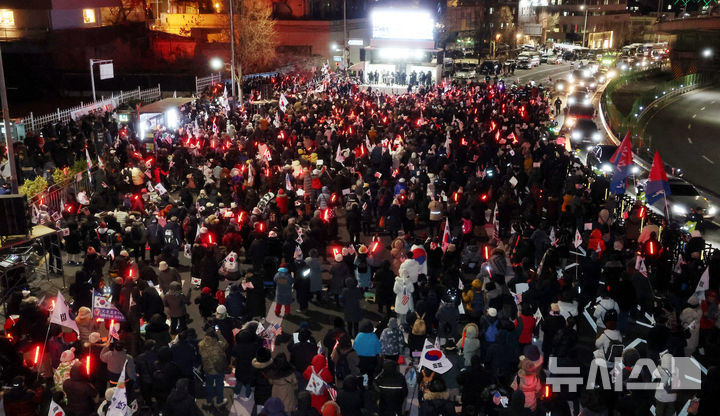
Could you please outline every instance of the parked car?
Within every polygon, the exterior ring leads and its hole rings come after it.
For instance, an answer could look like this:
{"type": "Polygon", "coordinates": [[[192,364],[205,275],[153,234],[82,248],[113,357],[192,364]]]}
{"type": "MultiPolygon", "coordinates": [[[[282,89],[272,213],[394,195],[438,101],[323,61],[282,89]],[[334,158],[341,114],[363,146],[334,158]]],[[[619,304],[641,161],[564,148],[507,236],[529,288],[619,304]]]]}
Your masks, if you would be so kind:
{"type": "MultiPolygon", "coordinates": [[[[693,212],[701,216],[705,219],[713,219],[717,213],[717,207],[711,205],[707,198],[703,197],[691,183],[679,178],[669,178],[668,182],[670,194],[667,198],[668,207],[672,215],[683,220],[687,216],[693,212]]],[[[658,206],[647,204],[651,211],[655,212],[659,215],[665,216],[665,208],[663,204],[657,203],[658,206]]],[[[644,192],[647,184],[647,179],[642,179],[637,182],[638,193],[644,192]]]]}
{"type": "Polygon", "coordinates": [[[589,151],[586,157],[586,166],[594,171],[599,171],[605,174],[613,172],[613,166],[608,162],[619,146],[613,145],[598,144],[589,151]]]}

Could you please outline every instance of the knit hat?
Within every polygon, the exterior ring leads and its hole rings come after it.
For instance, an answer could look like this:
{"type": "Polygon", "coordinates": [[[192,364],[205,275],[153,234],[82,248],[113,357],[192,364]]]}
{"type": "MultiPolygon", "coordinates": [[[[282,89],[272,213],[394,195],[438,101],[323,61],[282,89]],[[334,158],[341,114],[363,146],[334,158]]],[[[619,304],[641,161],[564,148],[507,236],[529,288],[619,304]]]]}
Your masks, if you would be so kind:
{"type": "Polygon", "coordinates": [[[491,307],[487,309],[487,315],[490,317],[496,317],[497,315],[497,311],[496,309],[491,307]]]}
{"type": "Polygon", "coordinates": [[[363,254],[367,254],[368,250],[366,246],[365,245],[361,245],[358,250],[358,253],[363,254]]]}
{"type": "Polygon", "coordinates": [[[339,263],[343,261],[343,257],[342,254],[339,253],[334,256],[334,260],[339,263]]]}
{"type": "Polygon", "coordinates": [[[212,294],[212,290],[208,287],[206,286],[201,289],[201,293],[205,295],[210,295],[212,294]]]}
{"type": "Polygon", "coordinates": [[[74,354],[75,348],[73,347],[61,353],[60,361],[63,362],[67,362],[71,361],[75,359],[75,355],[74,354]]]}
{"type": "Polygon", "coordinates": [[[96,254],[96,251],[94,247],[90,246],[89,248],[88,246],[87,253],[89,255],[96,254]]]}
{"type": "Polygon", "coordinates": [[[115,388],[113,387],[106,389],[105,394],[105,399],[107,402],[111,402],[115,391],[115,388]]]}
{"type": "Polygon", "coordinates": [[[557,303],[552,303],[550,306],[551,311],[554,312],[558,312],[560,311],[559,304],[557,303]]]}
{"type": "Polygon", "coordinates": [[[166,261],[161,261],[159,264],[159,271],[164,271],[168,270],[169,267],[166,261]]]}
{"type": "Polygon", "coordinates": [[[285,408],[283,403],[281,399],[277,397],[270,397],[265,403],[263,407],[262,414],[269,416],[282,416],[286,415],[285,408]]]}
{"type": "Polygon", "coordinates": [[[219,319],[224,319],[227,315],[227,310],[225,306],[223,305],[218,305],[216,309],[216,318],[219,319]]]}
{"type": "Polygon", "coordinates": [[[125,257],[129,257],[129,253],[125,250],[123,250],[120,252],[120,256],[125,257]]]}
{"type": "Polygon", "coordinates": [[[200,232],[202,234],[204,234],[208,232],[208,229],[205,227],[201,227],[200,232]]]}
{"type": "Polygon", "coordinates": [[[75,320],[80,322],[92,320],[92,312],[89,307],[83,306],[79,308],[78,313],[75,320]]]}
{"type": "Polygon", "coordinates": [[[102,340],[101,335],[97,332],[92,332],[89,336],[89,341],[91,344],[95,344],[101,342],[102,340]]]}
{"type": "Polygon", "coordinates": [[[541,356],[539,349],[535,345],[531,344],[531,345],[526,346],[523,351],[523,355],[524,355],[526,359],[533,361],[537,361],[541,356]]]}

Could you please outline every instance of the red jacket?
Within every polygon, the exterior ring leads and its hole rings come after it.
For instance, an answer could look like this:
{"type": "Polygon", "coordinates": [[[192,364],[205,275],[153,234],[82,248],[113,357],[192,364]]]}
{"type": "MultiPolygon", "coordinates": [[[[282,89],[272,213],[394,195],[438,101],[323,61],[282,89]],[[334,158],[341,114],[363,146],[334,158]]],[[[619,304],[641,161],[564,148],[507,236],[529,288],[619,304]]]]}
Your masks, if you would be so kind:
{"type": "MultiPolygon", "coordinates": [[[[533,316],[527,316],[521,314],[519,318],[522,319],[522,323],[523,325],[521,333],[517,341],[521,344],[528,344],[532,342],[532,337],[536,321],[533,316]]],[[[515,322],[515,326],[518,327],[518,321],[516,318],[515,322]]]]}
{"type": "MultiPolygon", "coordinates": [[[[327,366],[327,360],[324,355],[318,354],[313,357],[310,367],[309,365],[303,373],[304,379],[309,381],[313,371],[327,383],[332,383],[333,377],[327,366]]],[[[331,399],[326,389],[319,395],[315,395],[311,394],[311,406],[320,412],[324,403],[331,399]]]]}
{"type": "Polygon", "coordinates": [[[283,194],[281,194],[276,197],[276,204],[281,215],[285,215],[287,213],[288,209],[289,200],[287,195],[283,194]]]}

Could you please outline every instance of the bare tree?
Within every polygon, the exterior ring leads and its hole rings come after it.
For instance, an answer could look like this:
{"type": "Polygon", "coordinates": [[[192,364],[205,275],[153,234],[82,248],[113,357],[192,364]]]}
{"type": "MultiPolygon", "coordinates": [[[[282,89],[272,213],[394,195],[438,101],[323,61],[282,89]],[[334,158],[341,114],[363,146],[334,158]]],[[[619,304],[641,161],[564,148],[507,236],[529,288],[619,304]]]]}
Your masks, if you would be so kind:
{"type": "MultiPolygon", "coordinates": [[[[275,27],[275,21],[271,18],[272,10],[271,3],[261,0],[233,0],[234,9],[235,53],[235,76],[240,87],[238,96],[243,98],[242,85],[242,77],[244,73],[252,73],[267,70],[273,67],[276,55],[277,35],[275,27]]],[[[229,38],[229,23],[227,33],[229,38]]]]}
{"type": "Polygon", "coordinates": [[[538,21],[542,26],[542,42],[544,45],[547,40],[547,33],[551,31],[558,25],[559,21],[559,15],[556,13],[550,13],[546,11],[542,11],[538,17],[538,21]]]}
{"type": "Polygon", "coordinates": [[[112,24],[123,24],[135,21],[135,22],[145,20],[145,4],[144,0],[121,0],[119,3],[119,7],[114,7],[110,8],[110,17],[109,19],[112,24]]]}

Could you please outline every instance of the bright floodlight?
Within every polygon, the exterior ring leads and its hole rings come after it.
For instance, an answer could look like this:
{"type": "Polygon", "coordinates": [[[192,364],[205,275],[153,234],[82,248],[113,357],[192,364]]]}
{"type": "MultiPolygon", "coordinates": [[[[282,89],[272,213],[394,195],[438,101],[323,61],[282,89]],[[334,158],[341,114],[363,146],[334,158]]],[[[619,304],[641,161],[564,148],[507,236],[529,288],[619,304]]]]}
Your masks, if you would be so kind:
{"type": "Polygon", "coordinates": [[[708,48],[707,48],[702,51],[702,56],[705,58],[710,58],[713,54],[713,53],[712,49],[708,48]]]}
{"type": "Polygon", "coordinates": [[[217,57],[212,57],[214,58],[211,58],[209,63],[212,70],[218,71],[222,69],[223,67],[223,62],[221,58],[217,57]]]}

